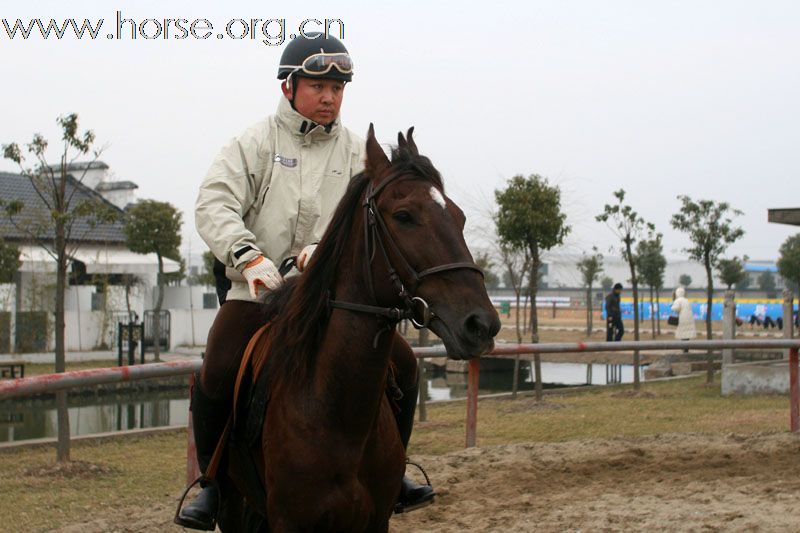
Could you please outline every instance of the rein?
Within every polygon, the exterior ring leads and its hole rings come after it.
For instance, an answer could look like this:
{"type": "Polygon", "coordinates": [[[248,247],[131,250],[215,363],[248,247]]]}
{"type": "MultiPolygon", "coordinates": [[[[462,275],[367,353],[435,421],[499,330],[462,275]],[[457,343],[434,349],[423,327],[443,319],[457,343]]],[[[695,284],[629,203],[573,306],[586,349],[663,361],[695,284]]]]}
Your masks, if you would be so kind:
{"type": "MultiPolygon", "coordinates": [[[[466,269],[474,270],[484,276],[482,269],[473,262],[461,262],[449,263],[429,268],[419,272],[412,267],[392,237],[376,205],[376,200],[386,185],[403,175],[403,171],[388,175],[376,188],[370,180],[366,190],[363,204],[365,217],[364,226],[364,237],[367,248],[364,265],[372,302],[377,302],[371,266],[374,259],[376,250],[380,251],[388,270],[388,276],[404,304],[403,308],[361,304],[329,299],[329,307],[350,311],[371,314],[388,319],[386,330],[392,330],[401,319],[409,319],[416,329],[426,328],[435,316],[426,301],[414,294],[422,280],[427,276],[455,270],[466,269]],[[413,282],[412,291],[406,289],[391,261],[387,249],[387,242],[392,252],[399,258],[401,266],[410,276],[413,282]],[[421,320],[418,320],[416,310],[422,311],[421,320]]],[[[373,342],[376,347],[380,331],[373,342]]]]}

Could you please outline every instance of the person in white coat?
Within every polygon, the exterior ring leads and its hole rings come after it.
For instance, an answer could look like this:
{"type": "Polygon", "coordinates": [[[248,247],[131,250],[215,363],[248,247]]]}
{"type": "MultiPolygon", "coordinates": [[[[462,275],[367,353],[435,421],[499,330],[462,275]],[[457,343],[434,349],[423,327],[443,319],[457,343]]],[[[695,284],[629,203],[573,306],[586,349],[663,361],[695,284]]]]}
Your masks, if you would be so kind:
{"type": "Polygon", "coordinates": [[[685,289],[682,287],[678,287],[675,292],[676,297],[671,307],[673,313],[677,314],[678,320],[678,324],[675,330],[675,338],[681,340],[690,340],[696,338],[696,328],[693,314],[691,304],[685,296],[685,289]]]}

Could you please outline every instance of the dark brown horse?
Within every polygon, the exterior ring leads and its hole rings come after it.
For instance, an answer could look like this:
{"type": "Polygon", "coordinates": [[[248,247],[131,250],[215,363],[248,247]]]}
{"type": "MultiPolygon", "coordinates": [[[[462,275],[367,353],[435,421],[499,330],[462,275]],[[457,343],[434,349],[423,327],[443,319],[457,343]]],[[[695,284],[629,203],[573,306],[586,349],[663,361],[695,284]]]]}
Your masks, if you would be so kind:
{"type": "Polygon", "coordinates": [[[224,497],[219,527],[224,531],[386,531],[405,469],[405,455],[386,390],[391,365],[399,383],[416,380],[416,362],[407,343],[395,331],[398,319],[408,317],[428,326],[443,340],[451,358],[468,359],[491,351],[499,319],[487,296],[481,271],[476,267],[463,238],[465,218],[461,210],[445,196],[440,175],[427,158],[418,154],[410,129],[406,139],[401,133],[390,162],[377,142],[370,125],[365,172],[354,177],[305,273],[285,283],[264,310],[272,321],[268,335],[255,348],[267,352],[268,401],[259,443],[243,453],[247,446],[233,434],[226,477],[220,480],[224,497]],[[251,491],[253,470],[257,471],[264,491],[251,491]]]}

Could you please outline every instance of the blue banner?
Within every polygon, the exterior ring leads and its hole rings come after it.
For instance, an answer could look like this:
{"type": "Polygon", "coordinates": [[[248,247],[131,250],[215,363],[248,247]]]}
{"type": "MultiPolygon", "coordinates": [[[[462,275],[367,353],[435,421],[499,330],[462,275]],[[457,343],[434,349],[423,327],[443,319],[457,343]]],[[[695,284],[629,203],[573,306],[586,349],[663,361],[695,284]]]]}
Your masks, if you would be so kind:
{"type": "MultiPolygon", "coordinates": [[[[779,303],[737,303],[736,316],[747,322],[753,314],[762,321],[769,316],[773,321],[779,317],[783,318],[783,305],[779,303]]],[[[692,309],[695,320],[706,320],[707,303],[691,301],[692,309]]],[[[656,307],[654,302],[652,310],[649,301],[639,302],[640,310],[640,320],[649,320],[656,307]]],[[[623,319],[634,319],[633,302],[623,300],[620,305],[623,319]]],[[[722,320],[724,302],[712,302],[711,321],[718,321],[722,320]]],[[[672,313],[671,306],[673,302],[661,302],[658,308],[658,316],[666,320],[672,313]]],[[[603,318],[607,317],[603,306],[603,318]]],[[[798,305],[794,303],[794,310],[797,311],[798,305]]]]}

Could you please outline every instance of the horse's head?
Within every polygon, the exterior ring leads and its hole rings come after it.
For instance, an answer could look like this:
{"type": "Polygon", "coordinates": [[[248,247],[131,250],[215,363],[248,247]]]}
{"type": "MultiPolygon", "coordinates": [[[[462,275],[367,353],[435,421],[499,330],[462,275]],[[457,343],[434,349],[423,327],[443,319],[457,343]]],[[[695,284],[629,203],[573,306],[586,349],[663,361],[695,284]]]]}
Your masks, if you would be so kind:
{"type": "Polygon", "coordinates": [[[367,141],[367,173],[371,180],[364,195],[367,207],[368,249],[372,256],[370,273],[376,298],[379,302],[412,307],[417,325],[425,324],[442,339],[451,358],[468,359],[492,351],[494,337],[500,329],[499,318],[487,295],[482,272],[475,264],[463,237],[465,217],[461,209],[445,195],[440,175],[428,158],[420,155],[412,137],[413,128],[409,129],[406,137],[398,133],[398,144],[390,161],[378,143],[371,124],[367,141]],[[391,280],[393,271],[399,280],[391,280]]]}

